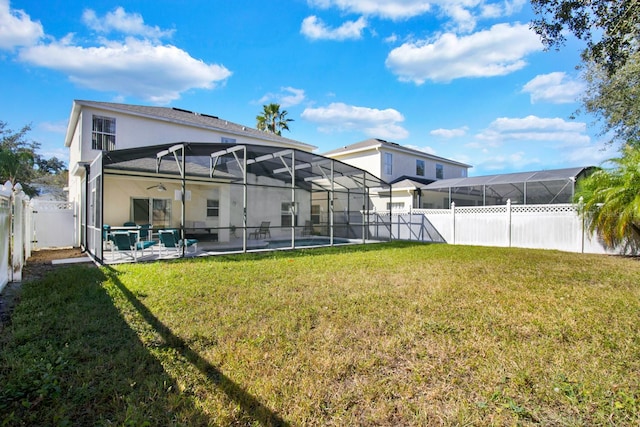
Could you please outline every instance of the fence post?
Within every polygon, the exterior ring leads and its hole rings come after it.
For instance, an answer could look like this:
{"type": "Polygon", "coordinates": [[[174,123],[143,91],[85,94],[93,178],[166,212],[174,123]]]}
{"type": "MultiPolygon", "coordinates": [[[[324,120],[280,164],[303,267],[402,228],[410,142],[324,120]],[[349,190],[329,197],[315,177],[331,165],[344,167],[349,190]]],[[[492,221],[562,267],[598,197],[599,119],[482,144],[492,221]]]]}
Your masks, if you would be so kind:
{"type": "Polygon", "coordinates": [[[506,205],[507,209],[507,233],[508,247],[512,247],[512,224],[511,205],[511,201],[509,198],[506,205]]]}
{"type": "Polygon", "coordinates": [[[455,202],[451,202],[451,206],[452,230],[452,244],[456,244],[456,231],[455,212],[455,202]]]}
{"type": "Polygon", "coordinates": [[[583,211],[584,209],[584,199],[582,196],[579,198],[578,209],[578,215],[580,216],[581,222],[581,235],[580,239],[581,249],[581,253],[584,254],[585,238],[585,216],[583,211]]]}

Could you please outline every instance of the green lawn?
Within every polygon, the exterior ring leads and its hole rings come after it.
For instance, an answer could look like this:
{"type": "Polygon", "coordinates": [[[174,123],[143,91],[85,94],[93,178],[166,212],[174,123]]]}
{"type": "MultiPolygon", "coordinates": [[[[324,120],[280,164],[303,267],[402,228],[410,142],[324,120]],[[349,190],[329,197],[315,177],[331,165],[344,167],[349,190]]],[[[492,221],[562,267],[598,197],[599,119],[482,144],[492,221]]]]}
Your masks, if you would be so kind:
{"type": "Polygon", "coordinates": [[[638,425],[640,421],[640,263],[638,259],[532,250],[396,243],[387,244],[208,258],[97,268],[78,266],[56,271],[42,281],[25,284],[10,327],[0,339],[0,411],[5,425],[342,425],[638,425]]]}

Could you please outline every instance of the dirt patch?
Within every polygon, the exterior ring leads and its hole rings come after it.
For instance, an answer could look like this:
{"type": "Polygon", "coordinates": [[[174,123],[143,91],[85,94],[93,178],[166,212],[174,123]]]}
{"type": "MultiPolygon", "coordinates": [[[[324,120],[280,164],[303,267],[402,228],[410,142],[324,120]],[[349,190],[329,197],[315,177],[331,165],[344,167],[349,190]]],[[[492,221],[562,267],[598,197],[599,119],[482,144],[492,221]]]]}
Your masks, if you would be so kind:
{"type": "Polygon", "coordinates": [[[0,294],[0,335],[4,328],[10,321],[11,313],[20,300],[21,285],[27,282],[43,278],[49,272],[57,268],[63,267],[66,265],[56,265],[52,264],[53,260],[84,257],[86,255],[78,248],[71,248],[67,249],[60,249],[33,251],[30,257],[23,268],[22,275],[22,282],[13,282],[7,284],[0,294]]]}

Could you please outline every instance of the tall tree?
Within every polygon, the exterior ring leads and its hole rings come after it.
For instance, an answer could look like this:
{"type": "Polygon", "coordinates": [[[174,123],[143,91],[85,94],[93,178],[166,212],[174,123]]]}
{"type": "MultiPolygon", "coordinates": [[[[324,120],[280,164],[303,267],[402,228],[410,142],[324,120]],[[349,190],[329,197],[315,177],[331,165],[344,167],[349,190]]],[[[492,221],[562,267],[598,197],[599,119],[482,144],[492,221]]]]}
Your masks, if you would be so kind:
{"type": "Polygon", "coordinates": [[[548,47],[560,47],[566,42],[566,34],[571,33],[588,44],[582,56],[590,58],[604,67],[609,75],[614,74],[628,59],[632,54],[640,49],[640,1],[634,0],[531,0],[532,7],[538,17],[532,21],[531,26],[541,37],[544,44],[548,47]]]}
{"type": "Polygon", "coordinates": [[[286,117],[288,113],[286,110],[280,111],[280,105],[276,103],[271,103],[267,105],[263,105],[263,112],[256,117],[257,123],[257,129],[280,135],[282,130],[289,130],[288,123],[295,120],[286,117]]]}
{"type": "Polygon", "coordinates": [[[576,195],[577,199],[582,198],[584,202],[583,214],[588,223],[591,232],[596,232],[608,246],[613,248],[621,246],[628,253],[637,253],[640,249],[640,147],[625,146],[623,157],[611,160],[616,167],[609,169],[600,169],[595,172],[580,182],[576,195]]]}
{"type": "Polygon", "coordinates": [[[38,187],[45,185],[61,189],[64,185],[63,179],[66,173],[65,163],[55,157],[46,160],[35,151],[41,147],[39,143],[27,139],[27,134],[31,129],[30,125],[25,126],[16,132],[8,129],[6,122],[0,121],[0,184],[10,180],[12,186],[19,182],[27,195],[34,196],[39,194],[38,187]]]}
{"type": "Polygon", "coordinates": [[[34,168],[37,156],[35,151],[40,145],[36,142],[26,140],[26,135],[31,129],[30,125],[27,125],[17,132],[8,129],[6,122],[0,121],[0,180],[2,183],[9,181],[13,185],[20,182],[25,193],[31,196],[37,194],[37,190],[31,184],[36,176],[36,172],[34,168]]]}
{"type": "Polygon", "coordinates": [[[587,90],[582,100],[585,111],[594,115],[602,126],[600,136],[608,138],[611,144],[640,146],[640,53],[636,52],[629,57],[625,64],[618,69],[616,73],[609,75],[602,66],[593,61],[588,61],[585,66],[583,74],[587,83],[587,90]]]}

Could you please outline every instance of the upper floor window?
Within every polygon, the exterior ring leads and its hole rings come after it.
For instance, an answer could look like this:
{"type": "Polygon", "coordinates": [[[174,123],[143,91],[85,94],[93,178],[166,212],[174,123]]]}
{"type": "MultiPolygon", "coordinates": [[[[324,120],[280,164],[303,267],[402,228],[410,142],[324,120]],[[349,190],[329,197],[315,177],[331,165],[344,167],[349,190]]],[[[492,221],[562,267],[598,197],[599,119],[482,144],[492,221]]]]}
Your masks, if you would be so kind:
{"type": "Polygon", "coordinates": [[[425,174],[425,161],[423,160],[417,159],[416,162],[416,175],[419,176],[424,176],[425,174]]]}
{"type": "Polygon", "coordinates": [[[215,199],[207,199],[207,207],[206,216],[209,218],[214,218],[219,217],[219,200],[215,199]]]}
{"type": "Polygon", "coordinates": [[[93,115],[92,132],[92,149],[106,151],[110,151],[115,149],[116,127],[116,122],[115,118],[112,118],[93,115]]]}
{"type": "Polygon", "coordinates": [[[444,177],[444,168],[442,164],[436,164],[436,179],[443,179],[444,177]]]}
{"type": "Polygon", "coordinates": [[[393,171],[392,164],[393,161],[393,157],[391,153],[383,153],[383,173],[386,175],[392,175],[393,171]]]}

